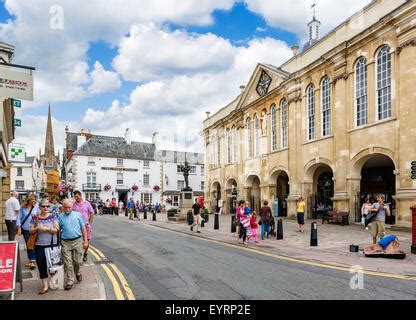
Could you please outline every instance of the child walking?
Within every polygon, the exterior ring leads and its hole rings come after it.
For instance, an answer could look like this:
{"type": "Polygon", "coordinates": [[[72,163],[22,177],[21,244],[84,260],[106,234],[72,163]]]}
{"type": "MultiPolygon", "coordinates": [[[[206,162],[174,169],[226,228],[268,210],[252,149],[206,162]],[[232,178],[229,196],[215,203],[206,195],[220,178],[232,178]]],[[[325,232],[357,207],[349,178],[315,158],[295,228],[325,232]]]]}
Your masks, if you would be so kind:
{"type": "Polygon", "coordinates": [[[253,237],[255,241],[253,242],[258,243],[258,234],[257,230],[258,226],[257,220],[257,216],[256,212],[253,212],[250,218],[250,222],[251,234],[248,238],[248,240],[253,237]]]}

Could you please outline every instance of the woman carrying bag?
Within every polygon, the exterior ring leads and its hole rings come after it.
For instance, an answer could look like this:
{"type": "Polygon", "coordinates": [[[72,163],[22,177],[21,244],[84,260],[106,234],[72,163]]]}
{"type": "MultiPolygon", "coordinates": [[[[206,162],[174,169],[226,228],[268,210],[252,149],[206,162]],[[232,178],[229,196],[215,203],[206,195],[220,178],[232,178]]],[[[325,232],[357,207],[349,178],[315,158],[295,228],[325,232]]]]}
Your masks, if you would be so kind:
{"type": "Polygon", "coordinates": [[[31,238],[29,242],[30,244],[35,243],[35,250],[36,260],[39,272],[40,278],[42,280],[43,288],[39,292],[39,294],[43,294],[47,293],[49,289],[48,282],[49,275],[47,262],[46,258],[45,249],[50,247],[52,243],[57,243],[57,235],[59,228],[57,217],[52,213],[48,212],[50,205],[49,201],[45,200],[42,200],[40,205],[41,213],[33,217],[30,226],[30,232],[31,238]]]}
{"type": "MultiPolygon", "coordinates": [[[[17,232],[18,236],[23,235],[26,244],[26,248],[30,235],[30,224],[33,216],[38,213],[39,209],[37,205],[36,198],[32,195],[28,195],[25,199],[24,203],[20,210],[18,214],[16,224],[17,228],[17,232]]],[[[27,248],[27,253],[29,261],[26,265],[26,267],[32,270],[36,268],[36,258],[34,250],[27,248]]]]}

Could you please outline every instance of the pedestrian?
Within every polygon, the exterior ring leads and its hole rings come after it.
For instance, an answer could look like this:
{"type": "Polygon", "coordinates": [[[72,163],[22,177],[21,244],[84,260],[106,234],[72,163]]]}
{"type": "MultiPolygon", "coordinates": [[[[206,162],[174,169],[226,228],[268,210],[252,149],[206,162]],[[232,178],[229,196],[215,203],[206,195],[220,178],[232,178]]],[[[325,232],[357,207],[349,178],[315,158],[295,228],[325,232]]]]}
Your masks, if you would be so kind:
{"type": "MultiPolygon", "coordinates": [[[[120,198],[119,200],[118,209],[118,213],[121,213],[124,207],[124,203],[120,198]]],[[[126,210],[125,215],[127,218],[127,212],[126,210]]]]}
{"type": "Polygon", "coordinates": [[[376,217],[374,219],[371,223],[371,232],[373,240],[373,244],[377,244],[377,238],[382,238],[384,237],[386,228],[385,227],[386,213],[389,218],[390,216],[390,209],[388,205],[384,203],[384,195],[380,195],[376,196],[377,202],[373,204],[371,209],[369,209],[369,212],[373,212],[377,213],[376,217]]]}
{"type": "Polygon", "coordinates": [[[18,194],[15,190],[11,192],[11,197],[7,200],[5,204],[6,210],[5,215],[5,219],[8,235],[8,241],[15,241],[16,231],[16,222],[17,218],[20,208],[20,206],[18,198],[18,194]]]}
{"type": "Polygon", "coordinates": [[[257,216],[256,212],[253,212],[251,215],[250,220],[250,224],[251,234],[247,239],[248,241],[253,237],[255,241],[253,242],[258,243],[258,234],[257,230],[258,226],[257,220],[257,216]]]}
{"type": "Polygon", "coordinates": [[[265,236],[265,231],[267,234],[267,238],[271,237],[270,236],[270,228],[271,216],[272,214],[271,209],[268,205],[268,201],[264,201],[263,203],[263,207],[260,210],[261,231],[261,237],[263,241],[265,236]]]}
{"type": "Polygon", "coordinates": [[[56,243],[58,240],[57,236],[59,229],[58,219],[54,214],[49,212],[50,204],[46,199],[42,199],[40,205],[41,213],[33,215],[30,225],[30,234],[32,235],[36,234],[35,251],[36,262],[38,267],[39,276],[42,281],[43,287],[39,292],[39,294],[43,294],[47,293],[49,289],[48,284],[49,273],[46,258],[45,249],[51,246],[51,244],[56,243]]]}
{"type": "Polygon", "coordinates": [[[197,233],[201,233],[201,219],[200,212],[201,208],[199,204],[198,205],[198,201],[196,198],[194,205],[192,206],[193,222],[192,226],[190,228],[191,231],[193,231],[193,229],[196,225],[197,227],[197,233]]]}
{"type": "Polygon", "coordinates": [[[75,281],[74,280],[74,275],[78,282],[82,282],[82,276],[80,270],[82,262],[83,250],[87,250],[89,245],[87,237],[87,231],[82,214],[73,210],[73,203],[69,200],[65,200],[63,206],[63,214],[59,215],[59,226],[62,240],[61,243],[61,251],[64,263],[64,290],[71,290],[75,281]]]}
{"type": "Polygon", "coordinates": [[[305,209],[305,204],[303,196],[299,197],[297,204],[297,220],[299,225],[299,229],[298,232],[304,233],[304,227],[305,221],[304,223],[305,209]]]}
{"type": "MultiPolygon", "coordinates": [[[[75,201],[73,205],[73,210],[81,213],[82,217],[83,217],[87,233],[87,237],[88,243],[90,243],[92,239],[92,225],[94,218],[94,212],[92,207],[90,203],[86,201],[83,200],[81,191],[76,190],[74,194],[75,201]]],[[[84,252],[83,257],[83,262],[87,261],[88,257],[88,250],[89,246],[88,245],[84,252]]]]}
{"type": "Polygon", "coordinates": [[[111,215],[118,215],[118,213],[116,209],[116,199],[114,198],[112,198],[111,205],[111,215]]]}
{"type": "Polygon", "coordinates": [[[135,207],[135,218],[137,218],[140,222],[140,210],[141,206],[139,201],[137,201],[135,207]]]}
{"type": "MultiPolygon", "coordinates": [[[[36,199],[34,195],[28,195],[19,211],[16,222],[17,230],[17,236],[23,235],[26,244],[26,248],[30,235],[30,224],[34,215],[39,213],[39,208],[37,204],[36,199]]],[[[36,268],[36,259],[35,250],[27,248],[27,253],[29,262],[25,266],[32,270],[36,268]]]]}
{"type": "Polygon", "coordinates": [[[365,218],[366,218],[368,214],[370,209],[372,208],[372,204],[371,204],[369,196],[368,198],[367,196],[362,206],[361,211],[361,223],[364,224],[365,224],[365,218]]]}
{"type": "Polygon", "coordinates": [[[134,220],[135,204],[134,199],[132,198],[129,199],[131,200],[127,203],[127,207],[129,215],[129,220],[134,220]]]}
{"type": "Polygon", "coordinates": [[[245,206],[244,213],[246,215],[250,215],[252,212],[252,210],[249,202],[247,202],[249,201],[245,202],[245,206]]]}
{"type": "Polygon", "coordinates": [[[50,211],[57,216],[61,213],[62,213],[62,206],[58,201],[58,197],[56,195],[52,195],[51,198],[51,209],[50,211]]]}
{"type": "Polygon", "coordinates": [[[237,206],[236,215],[236,222],[239,226],[240,227],[239,238],[239,243],[242,244],[247,244],[246,240],[247,234],[246,226],[242,223],[247,217],[244,212],[245,212],[246,207],[246,203],[244,200],[240,200],[238,208],[237,206]]]}

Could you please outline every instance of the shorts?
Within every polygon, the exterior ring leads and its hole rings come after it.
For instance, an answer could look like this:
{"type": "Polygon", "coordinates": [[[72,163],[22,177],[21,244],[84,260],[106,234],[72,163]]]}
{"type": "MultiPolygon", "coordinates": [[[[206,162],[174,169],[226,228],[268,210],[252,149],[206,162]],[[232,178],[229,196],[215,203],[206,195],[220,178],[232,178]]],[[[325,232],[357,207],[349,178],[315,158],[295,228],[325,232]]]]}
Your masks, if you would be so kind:
{"type": "Polygon", "coordinates": [[[385,234],[385,230],[386,230],[385,226],[385,222],[381,221],[372,221],[371,226],[371,233],[373,238],[382,238],[385,234]]]}
{"type": "Polygon", "coordinates": [[[299,225],[303,225],[305,224],[304,219],[304,213],[302,213],[298,212],[297,215],[297,220],[299,225]]]}

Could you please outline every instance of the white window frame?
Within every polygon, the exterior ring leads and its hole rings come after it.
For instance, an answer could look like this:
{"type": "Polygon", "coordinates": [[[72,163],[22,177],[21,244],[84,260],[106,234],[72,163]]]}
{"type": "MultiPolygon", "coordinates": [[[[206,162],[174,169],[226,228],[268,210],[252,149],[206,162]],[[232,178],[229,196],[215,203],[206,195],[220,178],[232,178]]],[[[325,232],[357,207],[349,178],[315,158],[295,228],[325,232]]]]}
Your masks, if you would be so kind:
{"type": "Polygon", "coordinates": [[[149,187],[150,185],[150,175],[148,174],[143,174],[143,186],[145,187],[149,187]]]}
{"type": "Polygon", "coordinates": [[[177,190],[179,190],[179,191],[185,187],[185,181],[183,180],[177,180],[177,190]]]}
{"type": "Polygon", "coordinates": [[[16,176],[21,177],[23,176],[23,168],[21,167],[17,167],[17,172],[16,176]]]}
{"type": "Polygon", "coordinates": [[[272,151],[276,151],[277,149],[277,108],[276,104],[272,104],[271,109],[271,147],[272,151]]]}
{"type": "Polygon", "coordinates": [[[116,179],[117,185],[123,185],[124,183],[124,174],[122,173],[117,173],[117,177],[116,179]],[[119,180],[120,174],[122,178],[120,179],[119,180]],[[118,182],[121,181],[121,183],[118,182]]]}
{"type": "Polygon", "coordinates": [[[288,147],[288,110],[287,101],[284,97],[280,103],[281,115],[281,148],[284,149],[288,147]]]}
{"type": "MultiPolygon", "coordinates": [[[[381,121],[390,118],[392,115],[392,83],[393,77],[392,70],[393,72],[392,63],[392,56],[391,49],[389,45],[384,45],[377,51],[375,59],[376,60],[375,75],[376,82],[375,84],[376,94],[375,92],[376,110],[375,114],[376,122],[381,121]],[[385,62],[390,63],[389,78],[388,75],[388,69],[384,70],[388,78],[382,80],[388,80],[389,84],[384,86],[382,85],[380,88],[380,83],[379,76],[380,74],[378,70],[381,56],[380,55],[386,48],[388,51],[388,60],[385,62]],[[386,97],[389,97],[388,116],[380,118],[380,114],[379,95],[379,91],[389,88],[389,91],[386,97]]],[[[385,113],[382,110],[381,114],[385,113]]],[[[384,73],[382,69],[382,73],[384,73]]]]}
{"type": "Polygon", "coordinates": [[[255,157],[260,155],[260,123],[259,118],[257,114],[255,114],[254,119],[254,155],[255,157]]]}
{"type": "Polygon", "coordinates": [[[249,116],[246,121],[246,127],[247,125],[246,132],[247,150],[247,158],[252,158],[253,154],[252,151],[252,136],[251,119],[249,116]]]}
{"type": "Polygon", "coordinates": [[[123,166],[124,166],[124,159],[117,158],[117,165],[118,167],[123,166]]]}
{"type": "Polygon", "coordinates": [[[237,152],[238,138],[238,134],[237,129],[236,127],[232,127],[232,141],[233,145],[232,150],[232,161],[233,163],[237,162],[237,152]]]}
{"type": "Polygon", "coordinates": [[[321,123],[322,121],[321,128],[321,136],[324,137],[330,136],[332,134],[331,111],[331,82],[330,77],[326,76],[322,79],[321,84],[321,123]],[[328,128],[325,128],[327,124],[328,128]]]}
{"type": "Polygon", "coordinates": [[[150,168],[150,161],[148,160],[143,160],[143,167],[148,168],[150,168]]]}
{"type": "Polygon", "coordinates": [[[357,61],[354,67],[354,127],[360,127],[368,124],[368,76],[367,59],[364,57],[360,57],[357,61]],[[359,112],[358,108],[359,106],[358,99],[364,99],[359,101],[366,107],[364,111],[359,112]],[[365,117],[361,117],[361,114],[365,114],[365,117]],[[366,121],[362,122],[363,118],[366,121]]]}
{"type": "Polygon", "coordinates": [[[92,171],[90,171],[86,173],[87,177],[87,186],[91,186],[90,187],[96,186],[97,182],[96,184],[97,178],[97,173],[92,171]]]}
{"type": "Polygon", "coordinates": [[[316,139],[316,96],[315,98],[316,92],[314,84],[310,84],[307,88],[307,105],[306,103],[307,113],[306,124],[307,130],[306,134],[307,138],[308,141],[312,141],[316,139]],[[311,122],[313,125],[313,131],[311,131],[311,125],[310,127],[311,122]],[[313,109],[311,108],[311,103],[313,103],[313,109]],[[310,112],[312,109],[313,113],[311,116],[310,112]],[[312,90],[312,95],[310,95],[310,94],[312,90]]]}
{"type": "Polygon", "coordinates": [[[227,164],[231,164],[232,162],[232,156],[231,152],[232,146],[232,139],[231,132],[229,128],[227,128],[226,131],[227,150],[227,164]]]}

